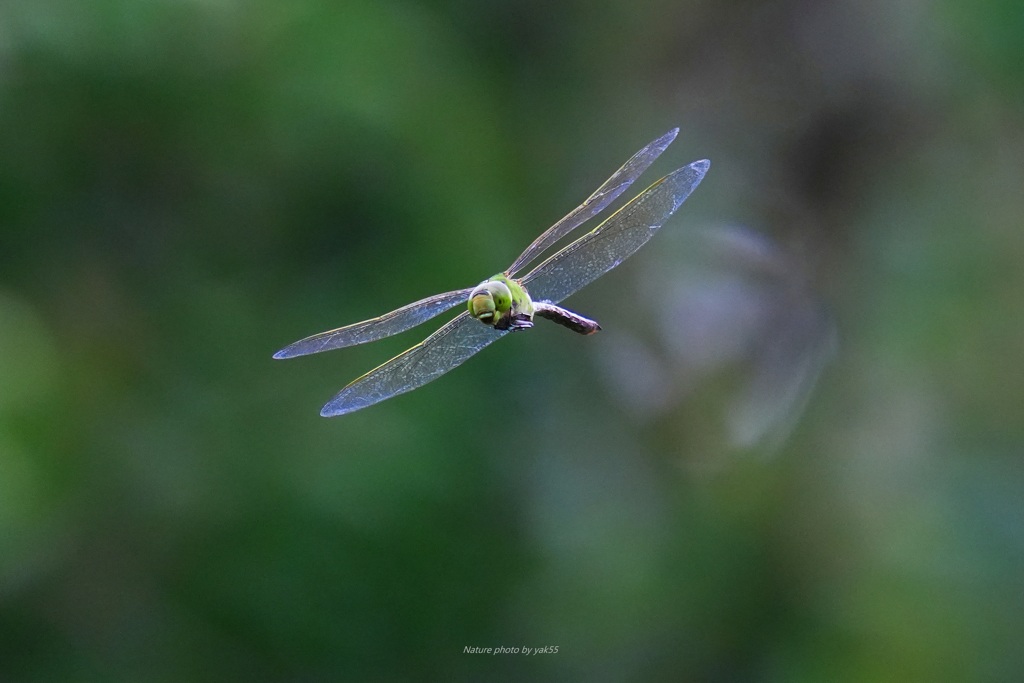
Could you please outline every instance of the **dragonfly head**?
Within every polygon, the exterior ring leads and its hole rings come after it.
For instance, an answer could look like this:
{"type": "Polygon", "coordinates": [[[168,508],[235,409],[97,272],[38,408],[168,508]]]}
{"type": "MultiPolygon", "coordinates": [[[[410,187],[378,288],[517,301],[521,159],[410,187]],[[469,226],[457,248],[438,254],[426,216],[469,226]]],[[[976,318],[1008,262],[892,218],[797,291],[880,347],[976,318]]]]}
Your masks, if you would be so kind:
{"type": "Polygon", "coordinates": [[[485,324],[495,326],[508,313],[512,305],[512,295],[508,285],[498,280],[490,280],[482,283],[471,292],[468,303],[468,307],[470,315],[485,324]]]}

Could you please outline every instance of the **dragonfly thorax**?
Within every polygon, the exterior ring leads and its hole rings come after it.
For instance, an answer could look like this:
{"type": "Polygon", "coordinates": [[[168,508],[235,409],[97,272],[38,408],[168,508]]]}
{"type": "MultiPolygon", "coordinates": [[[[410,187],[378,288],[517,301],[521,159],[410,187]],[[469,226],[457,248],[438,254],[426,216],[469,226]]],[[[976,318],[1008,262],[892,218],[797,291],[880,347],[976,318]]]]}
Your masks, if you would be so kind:
{"type": "Polygon", "coordinates": [[[468,300],[468,308],[470,315],[485,324],[500,330],[517,330],[531,327],[534,313],[532,302],[525,288],[519,283],[503,274],[499,274],[477,286],[471,293],[468,300]]]}

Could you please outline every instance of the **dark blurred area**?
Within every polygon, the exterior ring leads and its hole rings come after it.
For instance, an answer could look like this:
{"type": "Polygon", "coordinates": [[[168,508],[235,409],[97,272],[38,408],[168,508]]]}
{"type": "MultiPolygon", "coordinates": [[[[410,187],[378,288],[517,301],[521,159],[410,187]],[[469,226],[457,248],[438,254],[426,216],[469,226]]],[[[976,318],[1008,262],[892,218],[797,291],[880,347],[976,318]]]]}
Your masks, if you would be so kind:
{"type": "Polygon", "coordinates": [[[1024,354],[1024,9],[1008,0],[913,2],[473,2],[151,0],[4,0],[0,15],[0,681],[478,681],[1010,681],[1024,678],[1024,380],[1016,366],[1024,354]],[[341,386],[426,336],[436,323],[385,341],[294,361],[271,361],[275,349],[311,333],[370,317],[431,294],[473,285],[501,269],[644,144],[678,124],[681,134],[636,189],[695,159],[712,159],[709,176],[647,248],[566,302],[605,328],[589,339],[549,325],[507,338],[431,385],[352,415],[325,421],[317,410],[341,386]],[[465,647],[557,648],[557,653],[465,654],[465,647]]]}

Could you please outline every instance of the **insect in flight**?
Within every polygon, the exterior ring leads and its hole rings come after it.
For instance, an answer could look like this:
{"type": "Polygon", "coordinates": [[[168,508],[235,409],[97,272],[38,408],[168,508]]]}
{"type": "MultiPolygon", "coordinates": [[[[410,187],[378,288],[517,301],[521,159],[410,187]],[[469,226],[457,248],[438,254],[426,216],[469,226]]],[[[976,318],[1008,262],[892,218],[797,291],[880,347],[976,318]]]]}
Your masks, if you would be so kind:
{"type": "Polygon", "coordinates": [[[703,178],[711,163],[707,160],[696,161],[661,178],[589,232],[550,256],[519,279],[514,276],[555,243],[604,209],[621,194],[655,161],[675,138],[679,130],[675,128],[638,151],[579,206],[538,237],[509,268],[474,287],[439,294],[401,307],[385,315],[314,335],[290,344],[273,355],[277,359],[291,358],[378,340],[410,329],[466,301],[468,308],[421,342],[348,384],[323,407],[321,415],[327,417],[346,414],[411,390],[436,379],[509,332],[531,328],[535,316],[551,320],[581,334],[589,335],[601,329],[596,322],[559,306],[560,302],[624,261],[650,239],[660,226],[676,211],[703,178]]]}

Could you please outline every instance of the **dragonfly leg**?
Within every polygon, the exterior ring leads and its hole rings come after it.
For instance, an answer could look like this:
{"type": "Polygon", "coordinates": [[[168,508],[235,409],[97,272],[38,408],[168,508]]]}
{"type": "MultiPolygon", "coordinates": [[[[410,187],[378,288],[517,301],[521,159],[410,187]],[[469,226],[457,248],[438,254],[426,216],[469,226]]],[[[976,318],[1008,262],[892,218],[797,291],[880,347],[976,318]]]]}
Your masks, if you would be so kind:
{"type": "Polygon", "coordinates": [[[569,310],[553,304],[544,302],[534,302],[534,309],[535,315],[545,318],[570,329],[580,334],[589,335],[596,333],[602,328],[597,322],[569,310]]]}
{"type": "Polygon", "coordinates": [[[531,316],[524,313],[513,314],[508,316],[495,325],[495,328],[504,331],[504,330],[515,331],[528,329],[532,327],[533,323],[531,316]]]}

